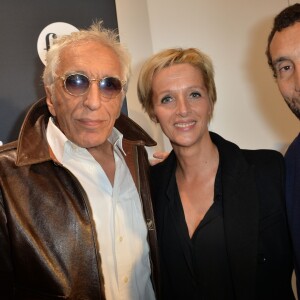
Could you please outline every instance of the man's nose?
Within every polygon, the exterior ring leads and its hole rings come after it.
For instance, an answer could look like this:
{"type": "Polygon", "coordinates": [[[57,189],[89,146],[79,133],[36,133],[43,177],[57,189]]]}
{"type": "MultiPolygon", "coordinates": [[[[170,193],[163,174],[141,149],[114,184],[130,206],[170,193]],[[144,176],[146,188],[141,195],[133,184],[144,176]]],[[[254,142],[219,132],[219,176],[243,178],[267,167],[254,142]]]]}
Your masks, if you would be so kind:
{"type": "Polygon", "coordinates": [[[84,105],[90,109],[91,110],[95,110],[101,107],[102,103],[102,97],[101,92],[99,88],[99,84],[98,81],[91,81],[90,83],[90,87],[87,93],[86,93],[84,101],[84,105]]]}

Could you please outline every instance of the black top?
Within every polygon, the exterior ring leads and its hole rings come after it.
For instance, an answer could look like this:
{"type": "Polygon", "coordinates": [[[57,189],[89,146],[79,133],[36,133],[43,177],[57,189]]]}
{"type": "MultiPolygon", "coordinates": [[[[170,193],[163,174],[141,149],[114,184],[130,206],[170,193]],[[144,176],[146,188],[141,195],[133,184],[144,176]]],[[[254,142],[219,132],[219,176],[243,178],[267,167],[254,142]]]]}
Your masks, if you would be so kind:
{"type": "Polygon", "coordinates": [[[166,214],[166,222],[170,217],[178,221],[173,223],[164,222],[165,229],[163,238],[164,242],[162,250],[163,255],[162,259],[164,263],[164,274],[163,278],[164,282],[163,299],[234,299],[231,278],[225,244],[222,201],[221,174],[219,166],[215,182],[214,201],[195,231],[192,238],[190,239],[182,205],[175,177],[175,173],[172,174],[171,183],[174,189],[174,201],[169,205],[169,210],[166,214]],[[175,286],[181,286],[180,292],[183,294],[178,294],[178,290],[175,286]],[[175,231],[168,227],[175,225],[175,231]],[[174,295],[171,291],[176,291],[174,295]]]}
{"type": "MultiPolygon", "coordinates": [[[[216,263],[222,261],[222,257],[228,257],[227,262],[229,266],[234,297],[229,300],[288,300],[295,299],[291,288],[292,262],[291,244],[286,221],[284,201],[284,162],[281,154],[272,150],[244,150],[214,133],[209,132],[213,142],[218,148],[221,160],[220,177],[221,182],[222,224],[221,234],[211,226],[219,218],[214,219],[199,231],[200,236],[204,235],[203,231],[210,228],[219,239],[212,240],[222,247],[216,255],[217,247],[208,239],[213,234],[206,234],[205,244],[211,245],[201,257],[205,260],[211,259],[216,263]]],[[[170,295],[161,299],[179,299],[195,299],[188,294],[191,284],[196,285],[195,265],[187,239],[187,229],[181,230],[183,217],[179,218],[175,208],[178,203],[178,193],[174,173],[176,166],[176,156],[172,150],[170,154],[163,162],[151,167],[150,177],[152,198],[157,232],[158,243],[160,247],[161,271],[165,283],[164,296],[168,291],[170,295]]],[[[210,290],[222,291],[223,287],[228,285],[222,281],[224,276],[217,274],[218,278],[210,290]]],[[[202,268],[205,273],[201,277],[210,275],[212,271],[202,268]]],[[[222,265],[222,274],[226,273],[222,265]]],[[[209,265],[209,261],[201,262],[209,265]]],[[[215,205],[219,200],[215,199],[215,205]]]]}

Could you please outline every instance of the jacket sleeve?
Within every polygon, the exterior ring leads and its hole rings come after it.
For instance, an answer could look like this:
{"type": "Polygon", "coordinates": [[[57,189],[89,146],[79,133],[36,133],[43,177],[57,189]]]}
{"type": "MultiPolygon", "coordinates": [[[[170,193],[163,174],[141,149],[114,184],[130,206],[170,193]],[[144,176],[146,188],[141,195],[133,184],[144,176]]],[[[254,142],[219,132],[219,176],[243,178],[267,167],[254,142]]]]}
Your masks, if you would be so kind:
{"type": "Polygon", "coordinates": [[[7,224],[7,220],[4,207],[3,200],[3,195],[0,189],[0,291],[1,299],[5,300],[12,299],[13,295],[13,266],[12,262],[8,230],[7,224]]]}

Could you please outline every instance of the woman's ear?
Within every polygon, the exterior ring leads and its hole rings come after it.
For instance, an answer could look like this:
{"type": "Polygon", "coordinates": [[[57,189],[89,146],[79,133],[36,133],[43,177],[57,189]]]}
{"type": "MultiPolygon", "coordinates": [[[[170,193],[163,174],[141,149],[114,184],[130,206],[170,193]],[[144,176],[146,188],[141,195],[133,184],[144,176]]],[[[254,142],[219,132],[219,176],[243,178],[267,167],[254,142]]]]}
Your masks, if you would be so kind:
{"type": "Polygon", "coordinates": [[[153,107],[150,107],[149,111],[148,109],[148,114],[151,120],[155,123],[159,123],[159,122],[153,110],[153,107]]]}
{"type": "Polygon", "coordinates": [[[208,122],[209,124],[211,120],[213,115],[213,104],[210,100],[209,105],[209,112],[208,110],[209,122],[208,122]]]}
{"type": "Polygon", "coordinates": [[[56,115],[55,108],[53,102],[51,90],[49,87],[45,87],[46,97],[46,101],[48,108],[48,109],[53,117],[57,116],[56,115]]]}
{"type": "Polygon", "coordinates": [[[152,115],[151,113],[150,118],[154,123],[159,123],[158,119],[157,118],[153,113],[152,115]]]}

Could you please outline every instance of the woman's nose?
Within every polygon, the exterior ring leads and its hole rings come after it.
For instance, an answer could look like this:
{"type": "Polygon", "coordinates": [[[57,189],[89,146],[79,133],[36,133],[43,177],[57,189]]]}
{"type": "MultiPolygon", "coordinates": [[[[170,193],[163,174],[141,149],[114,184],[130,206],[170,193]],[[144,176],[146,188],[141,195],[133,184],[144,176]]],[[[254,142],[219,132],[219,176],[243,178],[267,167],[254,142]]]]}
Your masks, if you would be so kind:
{"type": "Polygon", "coordinates": [[[188,101],[184,97],[180,97],[177,101],[177,114],[183,116],[187,115],[189,113],[190,109],[190,105],[188,101]]]}

